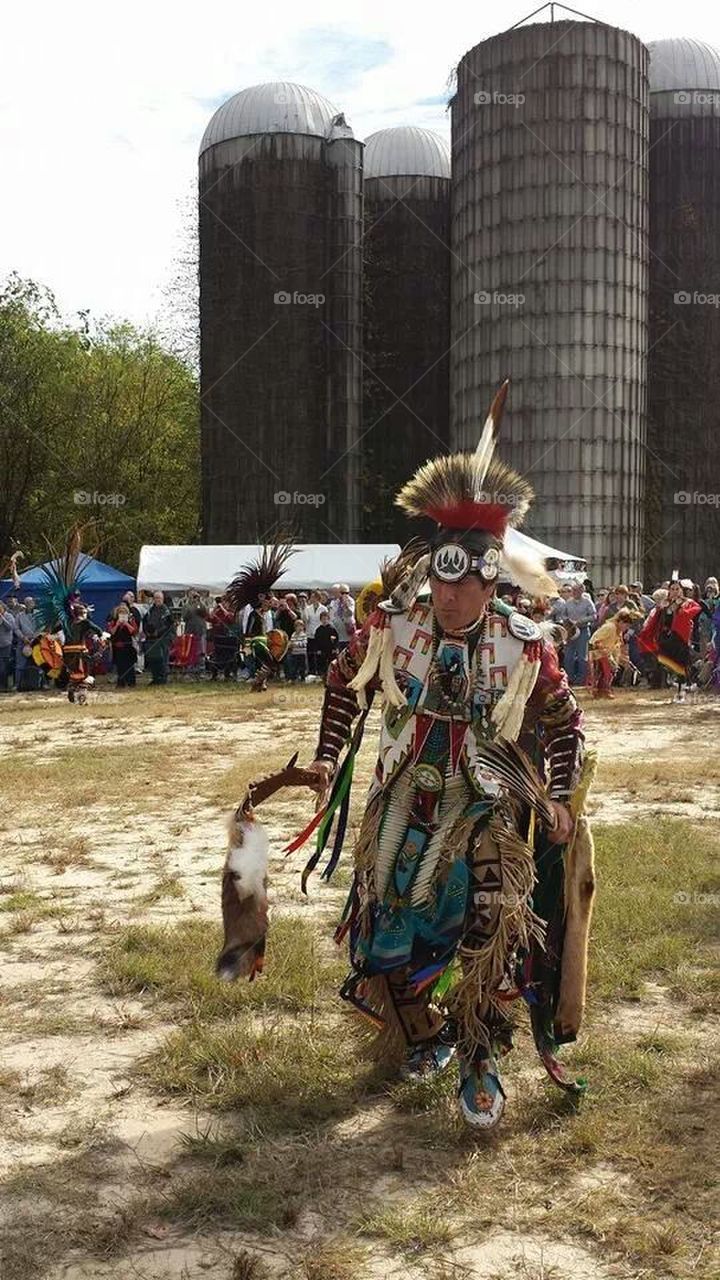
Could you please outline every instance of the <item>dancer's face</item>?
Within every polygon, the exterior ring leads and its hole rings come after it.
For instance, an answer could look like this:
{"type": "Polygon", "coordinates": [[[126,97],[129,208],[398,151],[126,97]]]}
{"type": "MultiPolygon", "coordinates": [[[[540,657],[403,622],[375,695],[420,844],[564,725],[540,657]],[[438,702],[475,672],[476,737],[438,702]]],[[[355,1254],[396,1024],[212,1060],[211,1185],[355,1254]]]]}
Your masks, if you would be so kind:
{"type": "Polygon", "coordinates": [[[433,607],[440,627],[445,631],[460,630],[470,626],[480,617],[494,593],[495,587],[494,582],[486,583],[476,574],[470,573],[458,583],[445,583],[431,574],[430,579],[433,607]]]}

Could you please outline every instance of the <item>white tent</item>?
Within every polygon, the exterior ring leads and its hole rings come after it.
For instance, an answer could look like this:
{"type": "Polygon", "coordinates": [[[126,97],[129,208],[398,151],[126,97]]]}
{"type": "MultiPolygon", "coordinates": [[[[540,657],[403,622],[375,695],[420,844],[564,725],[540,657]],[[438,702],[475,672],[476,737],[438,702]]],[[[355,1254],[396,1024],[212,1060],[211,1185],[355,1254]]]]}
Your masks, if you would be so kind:
{"type": "Polygon", "coordinates": [[[586,567],[586,560],[575,553],[562,551],[542,543],[517,529],[509,528],[506,535],[506,540],[510,550],[527,553],[531,552],[545,560],[557,560],[578,569],[586,567]]]}
{"type": "MultiPolygon", "coordinates": [[[[158,546],[146,545],[141,549],[137,580],[138,590],[159,590],[180,594],[191,589],[219,596],[245,563],[257,557],[263,548],[256,545],[176,545],[158,546]]],[[[278,584],[280,591],[329,587],[338,582],[346,583],[354,591],[377,578],[381,562],[396,555],[399,550],[398,544],[300,544],[278,584]]],[[[585,563],[581,558],[545,545],[514,529],[509,529],[506,537],[511,547],[526,553],[530,550],[542,558],[571,562],[575,568],[585,563]]]]}
{"type": "MultiPolygon", "coordinates": [[[[193,589],[215,595],[222,594],[244,564],[256,558],[263,548],[256,545],[216,545],[158,546],[146,545],[141,549],[137,580],[138,590],[162,590],[171,593],[181,593],[193,589]]],[[[354,591],[377,578],[380,562],[398,553],[398,544],[300,544],[288,563],[286,571],[278,583],[280,591],[314,588],[328,588],[338,582],[345,583],[354,591]]]]}

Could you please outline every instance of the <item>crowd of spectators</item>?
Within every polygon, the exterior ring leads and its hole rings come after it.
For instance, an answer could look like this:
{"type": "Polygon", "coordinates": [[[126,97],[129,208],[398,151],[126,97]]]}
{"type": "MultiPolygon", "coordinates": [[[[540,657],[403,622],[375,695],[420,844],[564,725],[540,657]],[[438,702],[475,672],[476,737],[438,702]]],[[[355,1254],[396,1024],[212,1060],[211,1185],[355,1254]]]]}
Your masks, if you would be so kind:
{"type": "MultiPolygon", "coordinates": [[[[257,635],[258,615],[263,632],[283,632],[288,642],[280,677],[289,682],[322,681],[334,656],[348,644],[357,626],[355,602],[347,584],[335,584],[331,589],[278,593],[264,597],[251,622],[249,608],[236,615],[224,597],[203,597],[196,591],[175,602],[161,591],[125,594],[104,622],[103,641],[93,659],[96,670],[114,669],[118,689],[135,687],[142,672],[152,685],[166,685],[170,673],[191,678],[251,680],[255,674],[255,663],[248,640],[257,635]]],[[[690,644],[699,683],[720,688],[720,601],[717,578],[708,578],[702,588],[690,580],[666,581],[647,594],[639,581],[594,591],[591,581],[562,584],[555,599],[531,600],[509,586],[501,594],[535,621],[553,623],[561,661],[572,686],[584,685],[593,674],[593,660],[602,661],[605,683],[638,685],[644,679],[650,687],[662,688],[669,678],[652,653],[643,648],[641,634],[650,617],[683,601],[695,601],[690,644]]],[[[34,598],[12,596],[0,603],[0,690],[32,691],[49,683],[35,648],[40,625],[34,598]]]]}
{"type": "Polygon", "coordinates": [[[644,680],[650,688],[661,688],[671,681],[665,669],[643,643],[642,637],[649,621],[671,609],[687,608],[692,617],[689,638],[691,676],[700,686],[720,688],[720,597],[717,577],[708,577],[702,587],[690,579],[666,580],[647,594],[641,580],[596,590],[589,580],[561,585],[557,599],[533,601],[521,596],[516,600],[517,608],[540,622],[550,621],[558,625],[561,633],[559,637],[560,659],[572,686],[591,684],[589,666],[593,653],[611,654],[612,684],[637,687],[644,680]],[[610,633],[605,624],[618,620],[619,642],[608,647],[604,642],[610,633]]]}
{"type": "MultiPolygon", "coordinates": [[[[115,670],[117,689],[134,688],[144,672],[152,685],[167,684],[170,673],[191,678],[250,680],[254,674],[254,661],[246,643],[250,609],[239,615],[231,611],[224,597],[208,598],[195,591],[177,603],[160,591],[135,593],[127,591],[101,626],[103,641],[92,658],[95,671],[115,670]]],[[[322,680],[333,657],[347,645],[356,628],[355,602],[347,584],[337,584],[330,589],[271,594],[262,601],[262,629],[266,633],[274,629],[286,633],[287,647],[281,673],[288,682],[322,680]]],[[[50,682],[34,645],[43,628],[34,599],[10,596],[0,603],[0,692],[14,691],[27,692],[47,686],[50,682]]]]}

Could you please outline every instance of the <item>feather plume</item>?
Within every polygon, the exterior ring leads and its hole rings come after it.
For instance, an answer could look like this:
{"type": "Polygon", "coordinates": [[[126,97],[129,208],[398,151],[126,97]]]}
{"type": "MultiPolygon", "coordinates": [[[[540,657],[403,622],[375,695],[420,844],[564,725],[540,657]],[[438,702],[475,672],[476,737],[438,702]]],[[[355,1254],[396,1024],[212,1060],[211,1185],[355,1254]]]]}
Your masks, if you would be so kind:
{"type": "Polygon", "coordinates": [[[478,743],[477,754],[480,762],[491,770],[506,788],[511,798],[529,806],[546,826],[552,827],[555,820],[551,802],[544,784],[533,763],[527,755],[514,741],[496,741],[478,743]]]}
{"type": "Polygon", "coordinates": [[[532,597],[543,596],[556,597],[558,590],[557,585],[553,578],[547,573],[543,560],[529,552],[511,552],[505,544],[502,555],[504,564],[509,571],[515,584],[522,588],[524,592],[532,597]]]}
{"type": "Polygon", "coordinates": [[[67,536],[65,546],[59,550],[45,537],[50,560],[39,568],[44,580],[38,607],[41,623],[46,630],[54,630],[60,625],[65,631],[69,628],[71,620],[68,611],[68,597],[75,591],[80,591],[87,576],[93,553],[83,553],[82,548],[83,533],[87,526],[73,525],[67,536]]]}
{"type": "Polygon", "coordinates": [[[270,546],[265,546],[257,559],[244,565],[229,585],[225,595],[236,612],[248,605],[257,606],[260,595],[269,592],[284,572],[286,564],[295,551],[290,542],[278,542],[270,546]]]}
{"type": "Polygon", "coordinates": [[[487,416],[481,436],[475,451],[478,467],[484,475],[493,457],[497,438],[509,387],[509,379],[506,379],[494,397],[487,416]]]}
{"type": "Polygon", "coordinates": [[[396,557],[383,560],[380,567],[380,574],[383,590],[383,598],[390,597],[395,589],[401,582],[415,567],[424,555],[428,554],[429,548],[427,542],[422,538],[414,537],[404,546],[396,557]]]}

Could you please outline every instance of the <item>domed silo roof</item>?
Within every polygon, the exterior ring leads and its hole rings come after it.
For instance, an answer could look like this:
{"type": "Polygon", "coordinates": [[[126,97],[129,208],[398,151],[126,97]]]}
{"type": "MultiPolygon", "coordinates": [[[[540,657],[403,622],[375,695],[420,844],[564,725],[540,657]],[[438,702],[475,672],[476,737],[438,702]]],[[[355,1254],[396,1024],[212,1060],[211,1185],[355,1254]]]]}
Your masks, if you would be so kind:
{"type": "Polygon", "coordinates": [[[273,133],[286,133],[326,137],[331,131],[331,126],[339,111],[328,100],[315,90],[290,82],[269,82],[244,89],[220,106],[211,119],[204,133],[200,147],[200,154],[217,143],[246,136],[273,133]]]}
{"type": "Polygon", "coordinates": [[[371,135],[366,141],[364,155],[364,178],[383,178],[399,176],[450,178],[450,151],[448,142],[439,134],[429,129],[412,126],[401,126],[381,130],[371,135]]]}
{"type": "Polygon", "coordinates": [[[689,38],[673,38],[649,42],[648,47],[650,54],[650,93],[689,91],[720,91],[720,52],[708,44],[689,38]]]}

